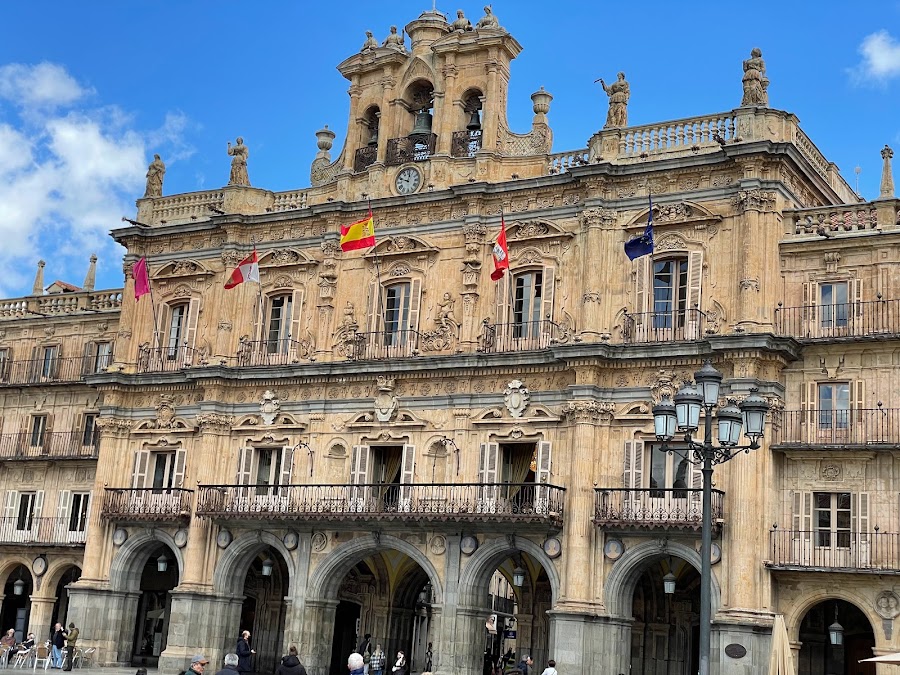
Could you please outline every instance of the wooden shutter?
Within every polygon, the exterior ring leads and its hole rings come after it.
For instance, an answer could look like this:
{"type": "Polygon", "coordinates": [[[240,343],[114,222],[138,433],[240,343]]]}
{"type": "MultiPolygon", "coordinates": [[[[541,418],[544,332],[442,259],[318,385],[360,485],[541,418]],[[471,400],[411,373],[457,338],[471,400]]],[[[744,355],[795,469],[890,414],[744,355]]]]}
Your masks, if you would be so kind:
{"type": "Polygon", "coordinates": [[[554,315],[553,311],[554,299],[555,277],[555,268],[552,266],[547,266],[543,268],[542,280],[543,284],[542,293],[542,306],[541,319],[549,321],[553,320],[554,315]]]}
{"type": "Polygon", "coordinates": [[[177,488],[183,487],[186,465],[186,450],[183,448],[178,448],[175,453],[172,481],[172,487],[177,488]]]}
{"type": "Polygon", "coordinates": [[[42,360],[39,346],[33,346],[31,353],[31,357],[28,363],[28,367],[26,375],[27,381],[31,383],[37,381],[37,376],[42,370],[42,360]]]}
{"type": "Polygon", "coordinates": [[[294,448],[291,446],[284,446],[282,449],[279,485],[291,485],[292,470],[294,455],[294,448]]]}
{"type": "Polygon", "coordinates": [[[814,442],[817,436],[817,428],[816,411],[818,387],[817,382],[801,382],[800,387],[800,417],[799,424],[795,430],[784,429],[785,438],[791,438],[791,431],[801,430],[805,429],[805,436],[804,440],[807,442],[814,442]]]}
{"type": "Polygon", "coordinates": [[[644,323],[644,313],[652,311],[650,294],[649,291],[651,283],[650,265],[652,261],[650,256],[643,256],[634,260],[635,272],[635,302],[632,314],[636,314],[635,319],[635,324],[640,325],[644,323]]]}
{"type": "Polygon", "coordinates": [[[54,379],[58,378],[59,374],[60,365],[62,358],[62,352],[61,345],[56,345],[54,351],[52,352],[53,356],[51,363],[50,373],[50,377],[54,379]]]}
{"type": "Polygon", "coordinates": [[[39,520],[41,517],[44,499],[44,490],[38,490],[35,494],[35,500],[33,512],[33,517],[34,523],[33,528],[36,530],[39,524],[39,520]]]}
{"type": "MultiPolygon", "coordinates": [[[[381,283],[380,277],[376,277],[370,284],[370,291],[367,295],[366,302],[366,320],[362,325],[370,325],[369,331],[374,332],[379,332],[384,331],[384,315],[386,302],[384,286],[381,283]]],[[[363,327],[359,330],[365,330],[363,327]]]]}
{"type": "Polygon", "coordinates": [[[60,490],[58,496],[57,519],[61,522],[65,523],[64,529],[68,530],[68,525],[71,514],[72,496],[72,492],[69,490],[60,490]]]}
{"type": "Polygon", "coordinates": [[[552,443],[549,441],[542,441],[537,444],[536,453],[537,453],[536,460],[536,493],[535,508],[538,513],[547,513],[549,509],[549,501],[551,477],[551,457],[552,443]]]}
{"type": "Polygon", "coordinates": [[[803,299],[802,305],[801,316],[804,325],[802,328],[804,333],[809,336],[814,337],[818,335],[817,317],[818,313],[819,295],[818,283],[814,282],[805,282],[802,287],[803,299]]]}
{"type": "Polygon", "coordinates": [[[96,343],[93,341],[89,341],[84,345],[82,367],[81,371],[84,376],[95,371],[95,363],[94,356],[96,352],[96,343]]]}
{"type": "Polygon", "coordinates": [[[191,298],[187,308],[186,327],[184,333],[184,342],[189,349],[195,348],[200,309],[200,298],[191,298]]]}
{"type": "Polygon", "coordinates": [[[414,483],[415,474],[415,446],[410,444],[405,444],[403,447],[401,465],[400,484],[401,482],[399,509],[407,512],[411,510],[412,494],[412,490],[409,486],[414,483]]]}
{"type": "Polygon", "coordinates": [[[235,483],[238,485],[251,485],[252,465],[254,450],[252,447],[241,447],[238,452],[238,463],[235,483]]]}
{"type": "Polygon", "coordinates": [[[301,310],[303,303],[304,290],[294,290],[291,299],[290,336],[293,341],[299,341],[300,337],[300,332],[301,310]]]}
{"type": "Polygon", "coordinates": [[[871,541],[872,534],[869,528],[870,508],[870,494],[866,492],[851,493],[851,515],[853,532],[851,534],[851,555],[855,556],[855,562],[862,566],[869,564],[871,547],[875,542],[871,541]]]}
{"type": "Polygon", "coordinates": [[[688,269],[687,308],[688,312],[686,324],[687,330],[686,337],[690,339],[698,339],[702,338],[700,320],[702,273],[702,252],[698,251],[689,252],[688,269]]]}
{"type": "Polygon", "coordinates": [[[418,331],[419,327],[419,320],[421,301],[421,279],[413,279],[410,283],[410,305],[408,326],[401,326],[401,328],[407,328],[412,331],[418,331]]]}
{"type": "Polygon", "coordinates": [[[812,510],[813,496],[812,492],[794,491],[793,496],[792,529],[797,539],[799,532],[804,532],[808,534],[812,529],[812,510]]]}
{"type": "Polygon", "coordinates": [[[147,474],[150,457],[150,452],[146,450],[137,450],[135,453],[135,461],[134,466],[132,488],[141,488],[146,487],[147,474]]]}
{"type": "Polygon", "coordinates": [[[849,314],[850,317],[862,318],[863,314],[863,307],[862,303],[863,299],[863,279],[852,279],[849,283],[848,296],[853,308],[849,314]]]}
{"type": "Polygon", "coordinates": [[[483,483],[497,483],[497,476],[499,460],[499,443],[483,443],[480,447],[480,452],[479,475],[478,482],[483,483]]]}
{"type": "Polygon", "coordinates": [[[496,302],[497,312],[495,322],[499,324],[510,323],[513,321],[512,310],[510,303],[513,281],[513,275],[508,269],[507,272],[496,284],[496,302]]]}
{"type": "MultiPolygon", "coordinates": [[[[6,500],[5,504],[4,517],[7,523],[12,523],[17,516],[18,498],[18,492],[14,490],[6,490],[6,500]]],[[[12,527],[12,525],[8,525],[8,527],[12,527]]]]}
{"type": "MultiPolygon", "coordinates": [[[[691,492],[692,501],[702,502],[702,495],[703,481],[702,466],[697,463],[689,463],[690,482],[689,486],[693,492],[691,492]]],[[[684,450],[686,456],[690,457],[691,452],[688,448],[684,450]]]]}
{"type": "Polygon", "coordinates": [[[271,302],[271,298],[267,295],[263,295],[261,300],[258,296],[254,303],[255,307],[252,319],[252,330],[250,336],[250,341],[264,341],[268,339],[268,314],[270,310],[271,302]],[[258,306],[261,301],[261,306],[258,306]]]}
{"type": "Polygon", "coordinates": [[[642,489],[643,487],[644,442],[639,440],[625,441],[624,471],[623,474],[623,483],[625,488],[636,489],[642,489]]]}
{"type": "Polygon", "coordinates": [[[351,471],[350,482],[353,484],[364,484],[370,482],[369,473],[371,463],[370,458],[370,447],[365,445],[353,446],[351,461],[351,471]]]}

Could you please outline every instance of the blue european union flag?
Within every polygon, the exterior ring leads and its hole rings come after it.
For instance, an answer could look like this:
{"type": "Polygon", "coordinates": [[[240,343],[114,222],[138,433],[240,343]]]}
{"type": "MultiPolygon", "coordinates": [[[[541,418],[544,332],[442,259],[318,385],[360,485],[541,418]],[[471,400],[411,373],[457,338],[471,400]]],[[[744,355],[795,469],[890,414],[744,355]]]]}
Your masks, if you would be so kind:
{"type": "Polygon", "coordinates": [[[650,208],[648,214],[648,220],[644,232],[640,235],[634,237],[624,244],[624,250],[629,259],[633,260],[642,256],[652,254],[654,250],[653,228],[652,215],[652,198],[650,198],[650,208]]]}

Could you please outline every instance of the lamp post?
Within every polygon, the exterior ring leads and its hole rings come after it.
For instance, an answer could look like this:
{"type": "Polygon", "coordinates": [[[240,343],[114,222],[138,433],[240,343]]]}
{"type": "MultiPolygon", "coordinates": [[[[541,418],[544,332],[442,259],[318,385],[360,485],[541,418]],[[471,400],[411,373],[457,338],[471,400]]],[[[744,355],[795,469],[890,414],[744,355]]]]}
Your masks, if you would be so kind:
{"type": "Polygon", "coordinates": [[[679,434],[683,434],[683,439],[693,457],[694,462],[701,465],[703,478],[702,493],[701,585],[699,655],[699,675],[710,675],[711,604],[712,480],[713,465],[726,462],[735,457],[738,450],[757,450],[760,446],[768,403],[758,395],[755,387],[738,408],[729,404],[717,412],[719,445],[713,445],[712,428],[712,412],[718,405],[718,395],[723,375],[707,360],[702,368],[694,374],[696,384],[685,383],[674,396],[674,406],[667,396],[653,408],[655,434],[664,447],[679,434]],[[699,430],[699,417],[701,406],[705,412],[703,443],[696,442],[692,436],[699,430]],[[745,446],[737,446],[742,426],[750,444],[745,446]]]}

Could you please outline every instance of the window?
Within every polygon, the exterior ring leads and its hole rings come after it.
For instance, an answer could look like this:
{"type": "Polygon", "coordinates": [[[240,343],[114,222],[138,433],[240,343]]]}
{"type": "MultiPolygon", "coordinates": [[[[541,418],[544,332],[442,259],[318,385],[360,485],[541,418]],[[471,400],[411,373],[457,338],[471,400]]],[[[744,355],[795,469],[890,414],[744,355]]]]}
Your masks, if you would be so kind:
{"type": "Polygon", "coordinates": [[[688,258],[670,258],[653,261],[653,292],[652,305],[654,328],[683,328],[685,321],[685,312],[687,308],[688,284],[688,258]]]}
{"type": "Polygon", "coordinates": [[[59,346],[47,346],[43,348],[40,367],[41,378],[53,378],[56,374],[56,369],[59,350],[59,346]]]}
{"type": "Polygon", "coordinates": [[[686,450],[677,450],[669,453],[670,448],[665,449],[661,446],[650,446],[649,469],[649,486],[652,498],[663,498],[665,494],[664,489],[674,489],[679,490],[674,493],[675,498],[686,498],[687,493],[680,490],[692,487],[689,483],[691,478],[690,465],[685,455],[686,450]]]}
{"type": "Polygon", "coordinates": [[[0,348],[0,382],[8,381],[11,362],[11,356],[9,348],[0,348]]]}
{"type": "Polygon", "coordinates": [[[849,284],[844,282],[819,283],[820,297],[820,308],[821,326],[828,328],[847,327],[849,317],[849,284]]]}
{"type": "Polygon", "coordinates": [[[257,468],[255,480],[258,495],[265,495],[269,493],[269,487],[274,487],[278,486],[280,481],[281,461],[282,452],[281,448],[261,448],[256,451],[257,468]]]}
{"type": "Polygon", "coordinates": [[[112,342],[97,342],[95,345],[93,364],[93,373],[105,372],[111,363],[112,359],[112,342]]]}
{"type": "Polygon", "coordinates": [[[82,438],[82,446],[93,446],[97,445],[99,438],[99,430],[96,425],[98,415],[96,414],[91,413],[83,415],[82,438]]]}
{"type": "Polygon", "coordinates": [[[541,318],[543,287],[543,275],[541,271],[521,273],[515,277],[513,313],[513,338],[539,337],[541,330],[541,318]]]}
{"type": "Polygon", "coordinates": [[[165,489],[173,487],[175,468],[175,452],[159,452],[152,455],[152,483],[150,487],[157,489],[165,489]]]}
{"type": "Polygon", "coordinates": [[[43,415],[37,415],[32,417],[32,421],[30,435],[30,443],[31,447],[42,447],[45,441],[47,424],[47,417],[43,415]]]}
{"type": "Polygon", "coordinates": [[[167,359],[174,360],[177,356],[179,347],[183,340],[188,308],[189,307],[185,304],[171,306],[167,340],[167,359]]]}
{"type": "Polygon", "coordinates": [[[818,384],[819,417],[818,424],[819,429],[848,429],[850,419],[850,385],[849,382],[818,384]]]}
{"type": "Polygon", "coordinates": [[[34,524],[37,506],[37,493],[33,492],[27,492],[19,494],[19,503],[16,527],[17,530],[31,530],[34,524]]]}
{"type": "Polygon", "coordinates": [[[411,284],[407,282],[389,285],[385,290],[385,305],[384,322],[385,326],[384,337],[384,346],[392,346],[398,344],[403,340],[409,327],[409,321],[411,294],[411,284]]]}
{"type": "Polygon", "coordinates": [[[82,532],[86,531],[90,494],[88,493],[73,493],[71,497],[72,498],[68,529],[71,532],[82,532]]]}
{"type": "Polygon", "coordinates": [[[269,310],[267,338],[267,352],[271,354],[288,352],[290,345],[290,333],[293,308],[292,295],[287,294],[271,298],[269,310]]]}
{"type": "Polygon", "coordinates": [[[851,539],[851,493],[830,493],[818,492],[813,494],[814,512],[813,516],[814,520],[816,546],[826,547],[849,548],[851,539]]]}

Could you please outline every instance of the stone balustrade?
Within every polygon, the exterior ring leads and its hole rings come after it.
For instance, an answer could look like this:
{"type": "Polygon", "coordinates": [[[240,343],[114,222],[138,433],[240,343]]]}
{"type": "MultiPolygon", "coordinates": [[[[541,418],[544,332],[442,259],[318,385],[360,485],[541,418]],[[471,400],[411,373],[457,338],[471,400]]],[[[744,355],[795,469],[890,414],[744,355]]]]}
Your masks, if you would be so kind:
{"type": "Polygon", "coordinates": [[[148,224],[182,222],[202,218],[208,218],[213,212],[210,207],[220,210],[223,209],[225,196],[223,190],[216,190],[181,194],[168,197],[155,198],[151,200],[151,206],[147,216],[148,224]]]}
{"type": "Polygon", "coordinates": [[[734,141],[736,136],[736,116],[732,113],[716,114],[718,115],[689,118],[649,125],[629,127],[620,132],[618,157],[623,158],[640,157],[653,154],[657,155],[675,152],[692,151],[694,147],[713,146],[734,141]]]}
{"type": "Polygon", "coordinates": [[[584,148],[576,150],[551,154],[549,158],[548,169],[548,174],[558,174],[567,172],[570,168],[583,165],[588,163],[588,148],[584,148]]]}
{"type": "Polygon", "coordinates": [[[827,237],[847,233],[855,233],[894,228],[898,223],[898,209],[897,202],[881,204],[871,203],[846,204],[786,211],[787,235],[800,237],[817,236],[827,237]]]}
{"type": "Polygon", "coordinates": [[[274,212],[279,212],[306,208],[307,204],[307,193],[304,191],[289,191],[274,194],[274,200],[271,209],[274,212]]]}
{"type": "Polygon", "coordinates": [[[85,291],[9,299],[0,301],[0,319],[7,318],[26,318],[30,316],[53,316],[71,314],[82,312],[117,311],[121,307],[122,297],[122,291],[118,289],[88,292],[85,291]]]}

